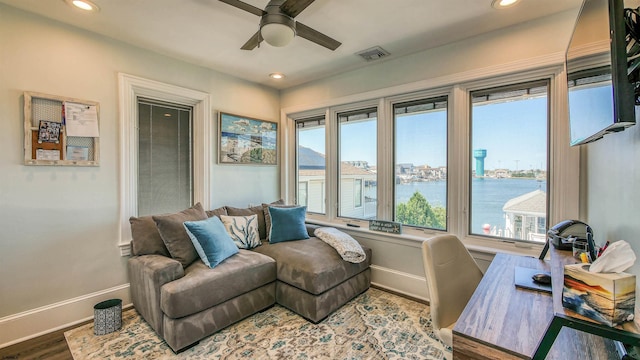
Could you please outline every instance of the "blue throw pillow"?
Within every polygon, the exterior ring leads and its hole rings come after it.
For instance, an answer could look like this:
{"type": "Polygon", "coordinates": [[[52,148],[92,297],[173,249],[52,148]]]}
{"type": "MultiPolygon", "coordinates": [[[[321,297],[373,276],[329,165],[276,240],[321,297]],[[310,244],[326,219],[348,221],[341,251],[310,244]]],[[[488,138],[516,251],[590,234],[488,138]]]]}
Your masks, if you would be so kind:
{"type": "Polygon", "coordinates": [[[187,221],[183,224],[198,254],[204,263],[211,268],[213,268],[226,259],[239,252],[237,247],[227,232],[224,226],[219,218],[215,216],[205,220],[197,221],[187,221]]]}
{"type": "Polygon", "coordinates": [[[271,206],[268,208],[271,219],[271,229],[269,235],[269,243],[276,243],[286,241],[308,239],[309,237],[305,224],[306,206],[295,207],[291,208],[280,208],[271,206]]]}

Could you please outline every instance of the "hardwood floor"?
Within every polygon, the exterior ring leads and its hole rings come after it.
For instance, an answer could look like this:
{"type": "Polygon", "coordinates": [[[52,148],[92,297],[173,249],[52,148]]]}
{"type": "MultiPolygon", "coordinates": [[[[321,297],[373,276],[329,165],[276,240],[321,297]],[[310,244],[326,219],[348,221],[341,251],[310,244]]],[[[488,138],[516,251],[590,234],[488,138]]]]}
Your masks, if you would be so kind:
{"type": "Polygon", "coordinates": [[[0,349],[0,360],[34,360],[38,359],[57,360],[73,360],[73,359],[64,337],[64,332],[76,327],[81,326],[91,321],[60,330],[29,340],[0,349]]]}

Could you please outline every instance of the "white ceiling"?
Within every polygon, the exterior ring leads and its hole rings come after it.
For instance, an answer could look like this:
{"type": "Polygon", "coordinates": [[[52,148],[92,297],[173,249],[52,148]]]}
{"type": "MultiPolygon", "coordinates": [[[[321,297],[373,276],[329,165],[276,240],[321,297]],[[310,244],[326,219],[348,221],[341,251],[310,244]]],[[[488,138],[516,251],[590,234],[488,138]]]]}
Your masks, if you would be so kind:
{"type": "MultiPolygon", "coordinates": [[[[133,45],[278,89],[283,89],[371,64],[354,54],[378,45],[391,53],[388,59],[402,56],[516,24],[579,7],[583,0],[523,0],[518,5],[502,10],[491,8],[491,0],[316,0],[295,19],[343,43],[337,50],[332,51],[301,38],[296,38],[287,47],[275,48],[263,42],[260,47],[250,51],[239,49],[258,29],[259,17],[216,0],[91,0],[101,8],[98,13],[84,13],[71,7],[63,0],[0,0],[3,3],[122,41],[133,45]],[[281,71],[287,78],[279,81],[269,79],[268,74],[281,71]]],[[[243,0],[249,4],[264,9],[269,0],[243,0]]]]}

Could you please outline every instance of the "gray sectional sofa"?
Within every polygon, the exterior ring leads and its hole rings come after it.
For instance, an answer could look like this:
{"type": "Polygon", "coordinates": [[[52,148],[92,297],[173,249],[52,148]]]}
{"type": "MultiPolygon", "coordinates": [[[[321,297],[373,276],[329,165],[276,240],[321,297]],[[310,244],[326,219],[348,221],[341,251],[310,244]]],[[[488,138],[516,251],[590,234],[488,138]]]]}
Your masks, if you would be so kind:
{"type": "Polygon", "coordinates": [[[313,236],[316,227],[307,224],[308,239],[271,243],[267,239],[268,216],[263,216],[269,204],[243,209],[224,207],[206,212],[197,204],[181,213],[131,218],[133,256],[128,261],[128,268],[133,306],[174,351],[178,352],[195,344],[200,340],[238,321],[277,303],[313,322],[319,322],[350,300],[370,287],[371,250],[363,247],[367,259],[360,263],[345,262],[335,249],[323,241],[313,236]],[[262,245],[249,250],[242,249],[213,268],[209,267],[192,253],[176,247],[167,236],[180,237],[177,225],[184,221],[205,219],[212,216],[229,215],[235,216],[257,214],[262,245]],[[172,225],[175,232],[167,231],[172,225]]]}

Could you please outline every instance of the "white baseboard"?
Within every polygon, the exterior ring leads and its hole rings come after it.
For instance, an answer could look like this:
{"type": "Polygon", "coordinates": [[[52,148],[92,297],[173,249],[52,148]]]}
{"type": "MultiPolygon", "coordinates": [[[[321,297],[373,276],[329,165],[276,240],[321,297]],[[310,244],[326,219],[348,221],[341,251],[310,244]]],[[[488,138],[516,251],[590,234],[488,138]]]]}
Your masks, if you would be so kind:
{"type": "Polygon", "coordinates": [[[425,301],[429,301],[429,295],[427,287],[426,279],[423,277],[383,267],[375,265],[371,265],[371,280],[372,284],[378,287],[392,291],[425,301]]]}
{"type": "MultiPolygon", "coordinates": [[[[20,313],[0,318],[0,348],[5,347],[49,333],[58,330],[84,322],[93,318],[93,306],[99,302],[109,299],[118,298],[123,300],[123,308],[132,307],[128,283],[116,287],[20,313]]],[[[375,265],[371,265],[372,284],[378,287],[392,291],[425,301],[429,301],[429,295],[425,278],[423,277],[375,265]]]]}
{"type": "Polygon", "coordinates": [[[102,301],[115,298],[122,299],[124,309],[131,306],[129,283],[119,286],[45,306],[9,316],[0,318],[0,348],[2,348],[84,322],[93,318],[94,313],[93,306],[102,301]]]}

